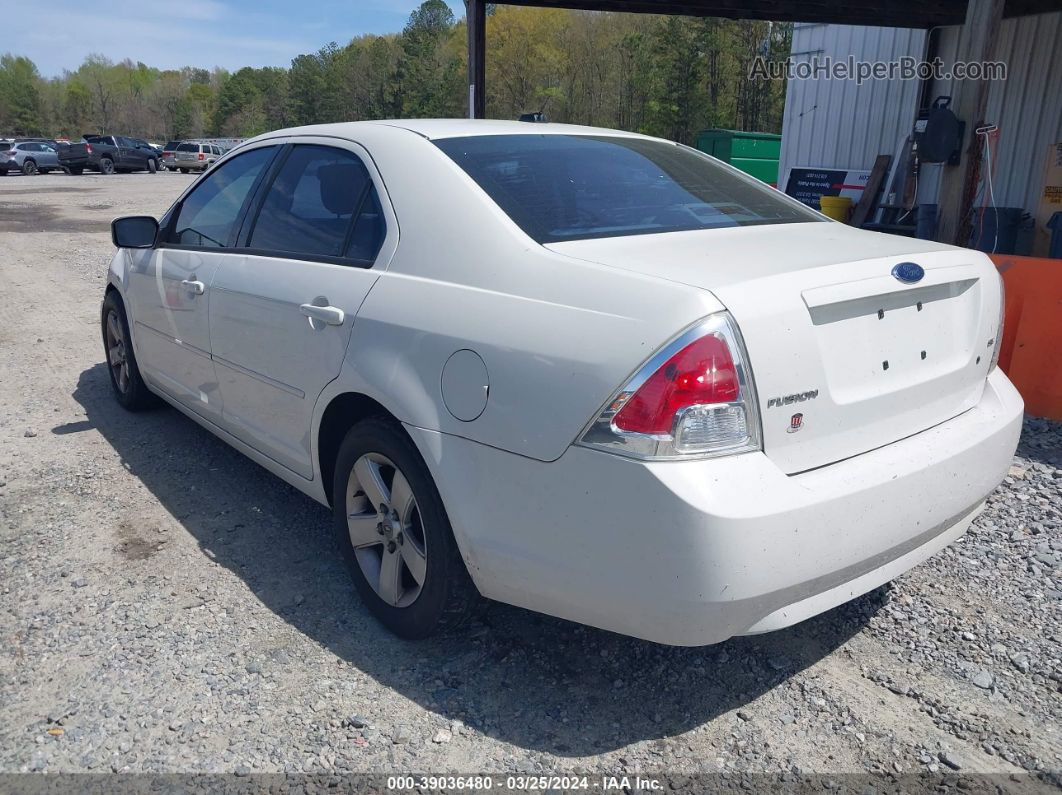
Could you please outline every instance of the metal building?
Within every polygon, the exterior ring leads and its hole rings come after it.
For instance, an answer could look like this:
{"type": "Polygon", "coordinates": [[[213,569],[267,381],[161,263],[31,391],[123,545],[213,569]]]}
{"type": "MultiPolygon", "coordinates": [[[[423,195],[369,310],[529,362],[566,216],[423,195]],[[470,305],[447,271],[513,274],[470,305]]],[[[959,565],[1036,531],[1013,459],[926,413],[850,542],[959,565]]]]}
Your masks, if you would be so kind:
{"type": "MultiPolygon", "coordinates": [[[[891,79],[870,80],[859,86],[855,80],[820,77],[806,80],[791,80],[787,88],[780,163],[780,186],[784,186],[787,173],[793,167],[870,170],[878,154],[895,155],[902,140],[912,132],[921,99],[953,94],[950,82],[891,79]]],[[[1007,18],[1001,22],[994,59],[1007,64],[1007,80],[990,83],[985,119],[1000,128],[993,184],[996,204],[1035,210],[1042,194],[1045,153],[1049,146],[1062,140],[1062,11],[1007,18]]],[[[960,26],[939,27],[929,30],[825,24],[796,24],[793,31],[792,58],[796,61],[828,56],[838,61],[851,55],[862,61],[895,61],[906,55],[921,60],[939,56],[947,70],[957,60],[960,26]]],[[[918,203],[936,203],[944,165],[923,164],[917,192],[918,203]]]]}

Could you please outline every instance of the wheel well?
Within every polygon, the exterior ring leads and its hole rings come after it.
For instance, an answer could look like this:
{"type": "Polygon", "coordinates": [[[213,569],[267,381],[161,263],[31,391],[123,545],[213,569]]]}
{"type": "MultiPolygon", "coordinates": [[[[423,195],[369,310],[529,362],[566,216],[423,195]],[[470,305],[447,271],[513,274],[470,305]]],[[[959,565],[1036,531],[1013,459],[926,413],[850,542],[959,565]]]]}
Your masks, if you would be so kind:
{"type": "Polygon", "coordinates": [[[345,393],[334,397],[325,410],[319,429],[317,452],[323,487],[330,505],[332,501],[331,491],[336,458],[346,432],[357,423],[372,416],[382,416],[397,421],[395,417],[380,403],[369,397],[359,393],[345,393]]]}

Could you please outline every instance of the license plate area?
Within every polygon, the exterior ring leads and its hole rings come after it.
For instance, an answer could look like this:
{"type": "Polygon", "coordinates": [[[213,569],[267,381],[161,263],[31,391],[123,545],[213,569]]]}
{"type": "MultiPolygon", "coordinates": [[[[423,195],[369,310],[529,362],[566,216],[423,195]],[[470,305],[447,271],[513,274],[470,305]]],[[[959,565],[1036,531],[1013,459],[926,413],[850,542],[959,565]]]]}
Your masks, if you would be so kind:
{"type": "Polygon", "coordinates": [[[808,309],[831,395],[837,404],[849,403],[911,387],[965,367],[974,355],[980,298],[977,279],[971,278],[913,288],[845,298],[834,302],[809,304],[808,309]]]}

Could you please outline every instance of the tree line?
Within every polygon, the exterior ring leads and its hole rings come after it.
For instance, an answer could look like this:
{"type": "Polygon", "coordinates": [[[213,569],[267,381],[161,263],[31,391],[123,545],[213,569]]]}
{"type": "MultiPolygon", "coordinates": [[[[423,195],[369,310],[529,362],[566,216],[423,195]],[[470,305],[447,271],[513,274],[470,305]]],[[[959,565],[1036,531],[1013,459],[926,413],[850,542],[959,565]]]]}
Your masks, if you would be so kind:
{"type": "MultiPolygon", "coordinates": [[[[243,137],[293,125],[399,117],[455,117],[467,114],[466,27],[442,0],[426,0],[413,12],[401,33],[359,36],[343,46],[331,42],[317,52],[296,56],[289,67],[242,68],[234,72],[196,67],[162,70],[128,60],[116,63],[101,55],[91,55],[75,70],[45,79],[30,59],[10,53],[0,56],[0,133],[76,138],[85,133],[117,133],[157,141],[208,136],[243,137]]],[[[715,127],[780,132],[785,82],[748,79],[750,67],[757,55],[780,61],[789,55],[792,25],[782,23],[499,6],[490,8],[487,24],[487,116],[513,119],[526,112],[544,112],[549,120],[638,131],[692,144],[698,130],[715,127]]]]}

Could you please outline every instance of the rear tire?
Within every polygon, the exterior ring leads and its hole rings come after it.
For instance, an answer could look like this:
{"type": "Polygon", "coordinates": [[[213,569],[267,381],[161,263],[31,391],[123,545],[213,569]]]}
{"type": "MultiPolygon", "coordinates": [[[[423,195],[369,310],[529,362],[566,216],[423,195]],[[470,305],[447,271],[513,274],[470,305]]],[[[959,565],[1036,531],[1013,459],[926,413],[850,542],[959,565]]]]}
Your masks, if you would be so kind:
{"type": "Polygon", "coordinates": [[[188,174],[190,170],[190,169],[184,167],[180,167],[182,168],[179,168],[180,173],[184,174],[188,174]]]}
{"type": "Polygon", "coordinates": [[[105,361],[116,400],[125,409],[134,412],[153,407],[158,401],[143,382],[132,345],[129,326],[122,300],[114,289],[106,294],[101,315],[101,328],[104,345],[105,361]]]}
{"type": "Polygon", "coordinates": [[[429,471],[414,444],[396,422],[377,416],[356,424],[348,432],[338,452],[333,484],[334,528],[336,540],[364,605],[386,628],[404,639],[420,639],[461,626],[480,599],[457,548],[446,511],[429,471]]]}
{"type": "Polygon", "coordinates": [[[37,174],[38,172],[37,164],[31,158],[24,161],[21,171],[23,175],[30,176],[37,174]]]}
{"type": "Polygon", "coordinates": [[[157,173],[158,169],[157,161],[154,159],[149,159],[147,162],[147,169],[149,173],[153,174],[157,173]]]}
{"type": "Polygon", "coordinates": [[[67,173],[71,175],[79,176],[83,174],[84,168],[79,166],[77,167],[67,167],[67,173]]]}
{"type": "Polygon", "coordinates": [[[108,157],[100,158],[99,169],[100,173],[104,175],[111,175],[115,173],[115,168],[114,161],[108,157]]]}

